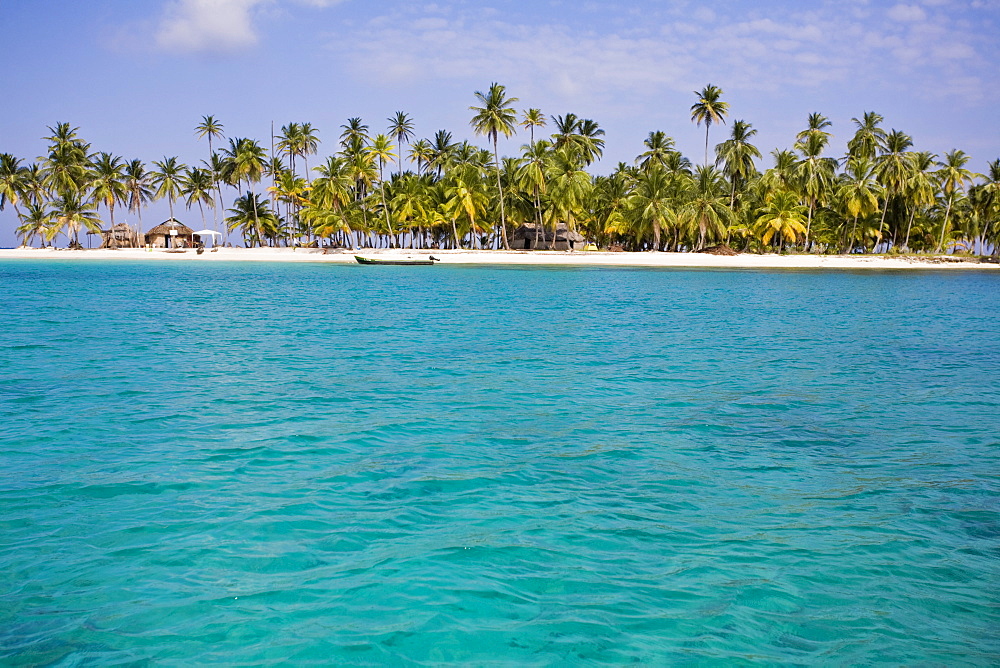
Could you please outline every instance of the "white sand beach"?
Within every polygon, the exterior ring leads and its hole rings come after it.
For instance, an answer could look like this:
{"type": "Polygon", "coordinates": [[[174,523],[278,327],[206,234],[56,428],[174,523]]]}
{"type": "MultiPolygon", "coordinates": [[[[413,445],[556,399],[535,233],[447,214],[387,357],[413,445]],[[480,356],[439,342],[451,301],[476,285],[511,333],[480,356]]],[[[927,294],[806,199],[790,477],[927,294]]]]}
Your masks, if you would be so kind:
{"type": "Polygon", "coordinates": [[[169,252],[162,249],[88,249],[82,250],[20,248],[16,249],[0,249],[0,259],[95,260],[107,259],[208,262],[237,261],[343,263],[356,264],[355,254],[386,259],[407,257],[418,258],[434,257],[442,264],[553,265],[682,268],[779,269],[816,270],[976,270],[999,271],[1000,265],[980,262],[975,258],[949,256],[889,257],[878,255],[867,256],[744,254],[725,256],[698,253],[636,252],[447,250],[366,249],[355,251],[294,248],[220,248],[199,254],[192,249],[181,252],[169,252]]]}

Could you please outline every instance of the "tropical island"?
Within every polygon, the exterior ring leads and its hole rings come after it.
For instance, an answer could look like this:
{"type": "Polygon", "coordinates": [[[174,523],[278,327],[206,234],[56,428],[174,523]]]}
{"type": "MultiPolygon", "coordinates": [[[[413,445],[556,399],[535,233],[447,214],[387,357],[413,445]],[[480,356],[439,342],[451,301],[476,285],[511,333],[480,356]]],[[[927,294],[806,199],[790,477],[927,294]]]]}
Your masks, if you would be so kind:
{"type": "Polygon", "coordinates": [[[384,132],[375,132],[360,118],[351,118],[343,125],[333,154],[310,166],[310,158],[320,153],[319,130],[309,123],[289,123],[272,135],[269,147],[250,137],[226,137],[223,123],[209,114],[193,130],[208,145],[203,163],[189,166],[170,156],[148,163],[95,150],[69,122],[49,127],[47,154],[31,164],[8,153],[0,153],[0,207],[13,206],[19,223],[16,232],[23,245],[57,245],[61,234],[69,248],[82,248],[81,231],[99,235],[102,248],[142,248],[149,243],[142,212],[150,202],[166,198],[174,226],[176,209],[197,210],[202,226],[247,247],[314,247],[368,249],[698,251],[711,247],[747,254],[782,253],[825,255],[989,255],[1000,247],[1000,159],[990,162],[984,175],[970,170],[968,155],[957,148],[942,156],[914,149],[913,139],[903,131],[883,128],[883,116],[869,111],[856,118],[845,156],[828,155],[832,123],[820,113],[811,113],[789,148],[771,152],[772,166],[762,170],[763,154],[753,142],[757,131],[745,120],[728,121],[729,107],[720,88],[710,85],[696,92],[690,120],[705,129],[705,151],[699,164],[679,152],[668,133],[651,130],[633,164],[619,163],[608,176],[587,171],[602,157],[606,135],[597,122],[571,114],[548,116],[535,107],[517,111],[517,99],[495,82],[470,105],[471,127],[489,146],[454,141],[452,132],[439,130],[430,138],[415,139],[413,118],[401,111],[388,118],[384,132]],[[519,156],[500,156],[497,142],[520,131],[528,135],[519,156]],[[711,150],[711,130],[726,125],[728,136],[711,150]],[[115,221],[124,209],[135,216],[135,226],[115,221]]]}

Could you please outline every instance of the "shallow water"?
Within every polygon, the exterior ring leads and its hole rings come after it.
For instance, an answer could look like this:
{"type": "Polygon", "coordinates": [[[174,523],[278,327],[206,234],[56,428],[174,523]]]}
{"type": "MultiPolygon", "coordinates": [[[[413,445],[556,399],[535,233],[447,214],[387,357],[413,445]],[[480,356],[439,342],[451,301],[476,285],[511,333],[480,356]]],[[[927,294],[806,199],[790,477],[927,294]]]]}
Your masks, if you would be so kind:
{"type": "Polygon", "coordinates": [[[997,277],[979,273],[835,273],[592,269],[75,262],[0,261],[0,663],[19,664],[484,663],[517,665],[723,662],[988,665],[1000,662],[1000,290],[997,277]]]}

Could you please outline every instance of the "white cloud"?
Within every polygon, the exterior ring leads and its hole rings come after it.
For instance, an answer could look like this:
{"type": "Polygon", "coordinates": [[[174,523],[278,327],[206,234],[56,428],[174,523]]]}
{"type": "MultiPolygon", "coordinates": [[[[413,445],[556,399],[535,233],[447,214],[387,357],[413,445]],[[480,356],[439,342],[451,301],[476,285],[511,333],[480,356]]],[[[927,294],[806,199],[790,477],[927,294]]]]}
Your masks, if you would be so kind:
{"type": "Polygon", "coordinates": [[[925,11],[920,7],[916,5],[898,4],[890,8],[887,12],[889,18],[896,21],[907,22],[920,22],[926,20],[927,17],[925,11]]]}
{"type": "Polygon", "coordinates": [[[157,43],[161,48],[188,51],[226,51],[242,49],[255,45],[259,39],[252,23],[252,13],[255,8],[269,0],[174,0],[166,8],[162,22],[156,36],[157,43]]]}
{"type": "MultiPolygon", "coordinates": [[[[278,5],[280,0],[170,0],[165,9],[155,37],[157,45],[163,49],[189,51],[235,51],[254,46],[259,42],[259,36],[254,24],[255,15],[264,7],[278,5]]],[[[289,0],[295,4],[316,8],[326,8],[339,4],[344,0],[289,0]]]]}
{"type": "Polygon", "coordinates": [[[971,29],[964,28],[943,12],[912,2],[894,4],[878,20],[874,14],[862,19],[835,2],[813,5],[802,11],[760,11],[747,16],[718,16],[709,25],[694,21],[697,11],[669,11],[612,27],[607,23],[588,31],[553,22],[524,22],[495,17],[484,18],[482,13],[461,4],[452,5],[447,19],[414,3],[372,19],[365,25],[353,26],[350,35],[342,35],[330,46],[352,64],[350,70],[367,81],[398,85],[420,81],[500,80],[519,90],[557,93],[567,102],[608,108],[633,102],[640,96],[657,96],[666,91],[686,92],[708,80],[732,90],[767,91],[842,85],[854,90],[861,86],[936,94],[948,78],[981,76],[979,62],[987,62],[996,48],[971,29]]]}

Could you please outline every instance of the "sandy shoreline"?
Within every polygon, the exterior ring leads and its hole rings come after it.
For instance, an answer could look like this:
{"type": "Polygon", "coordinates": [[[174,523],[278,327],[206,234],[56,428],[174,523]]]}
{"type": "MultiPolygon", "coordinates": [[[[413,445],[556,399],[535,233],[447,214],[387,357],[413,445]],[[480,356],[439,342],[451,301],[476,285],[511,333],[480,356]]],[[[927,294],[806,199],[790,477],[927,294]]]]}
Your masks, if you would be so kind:
{"type": "MultiPolygon", "coordinates": [[[[356,253],[367,256],[384,257],[425,257],[432,255],[444,264],[547,265],[688,268],[855,270],[1000,270],[1000,265],[955,258],[860,256],[778,255],[741,254],[736,256],[718,256],[698,253],[624,252],[509,251],[429,250],[410,251],[404,250],[367,249],[356,253]]],[[[223,261],[304,262],[356,264],[353,251],[341,250],[325,253],[316,249],[270,248],[221,248],[214,252],[209,250],[199,255],[193,249],[182,253],[137,249],[104,250],[97,249],[77,250],[21,248],[17,249],[0,249],[0,259],[94,260],[98,259],[214,262],[223,261]]]]}

